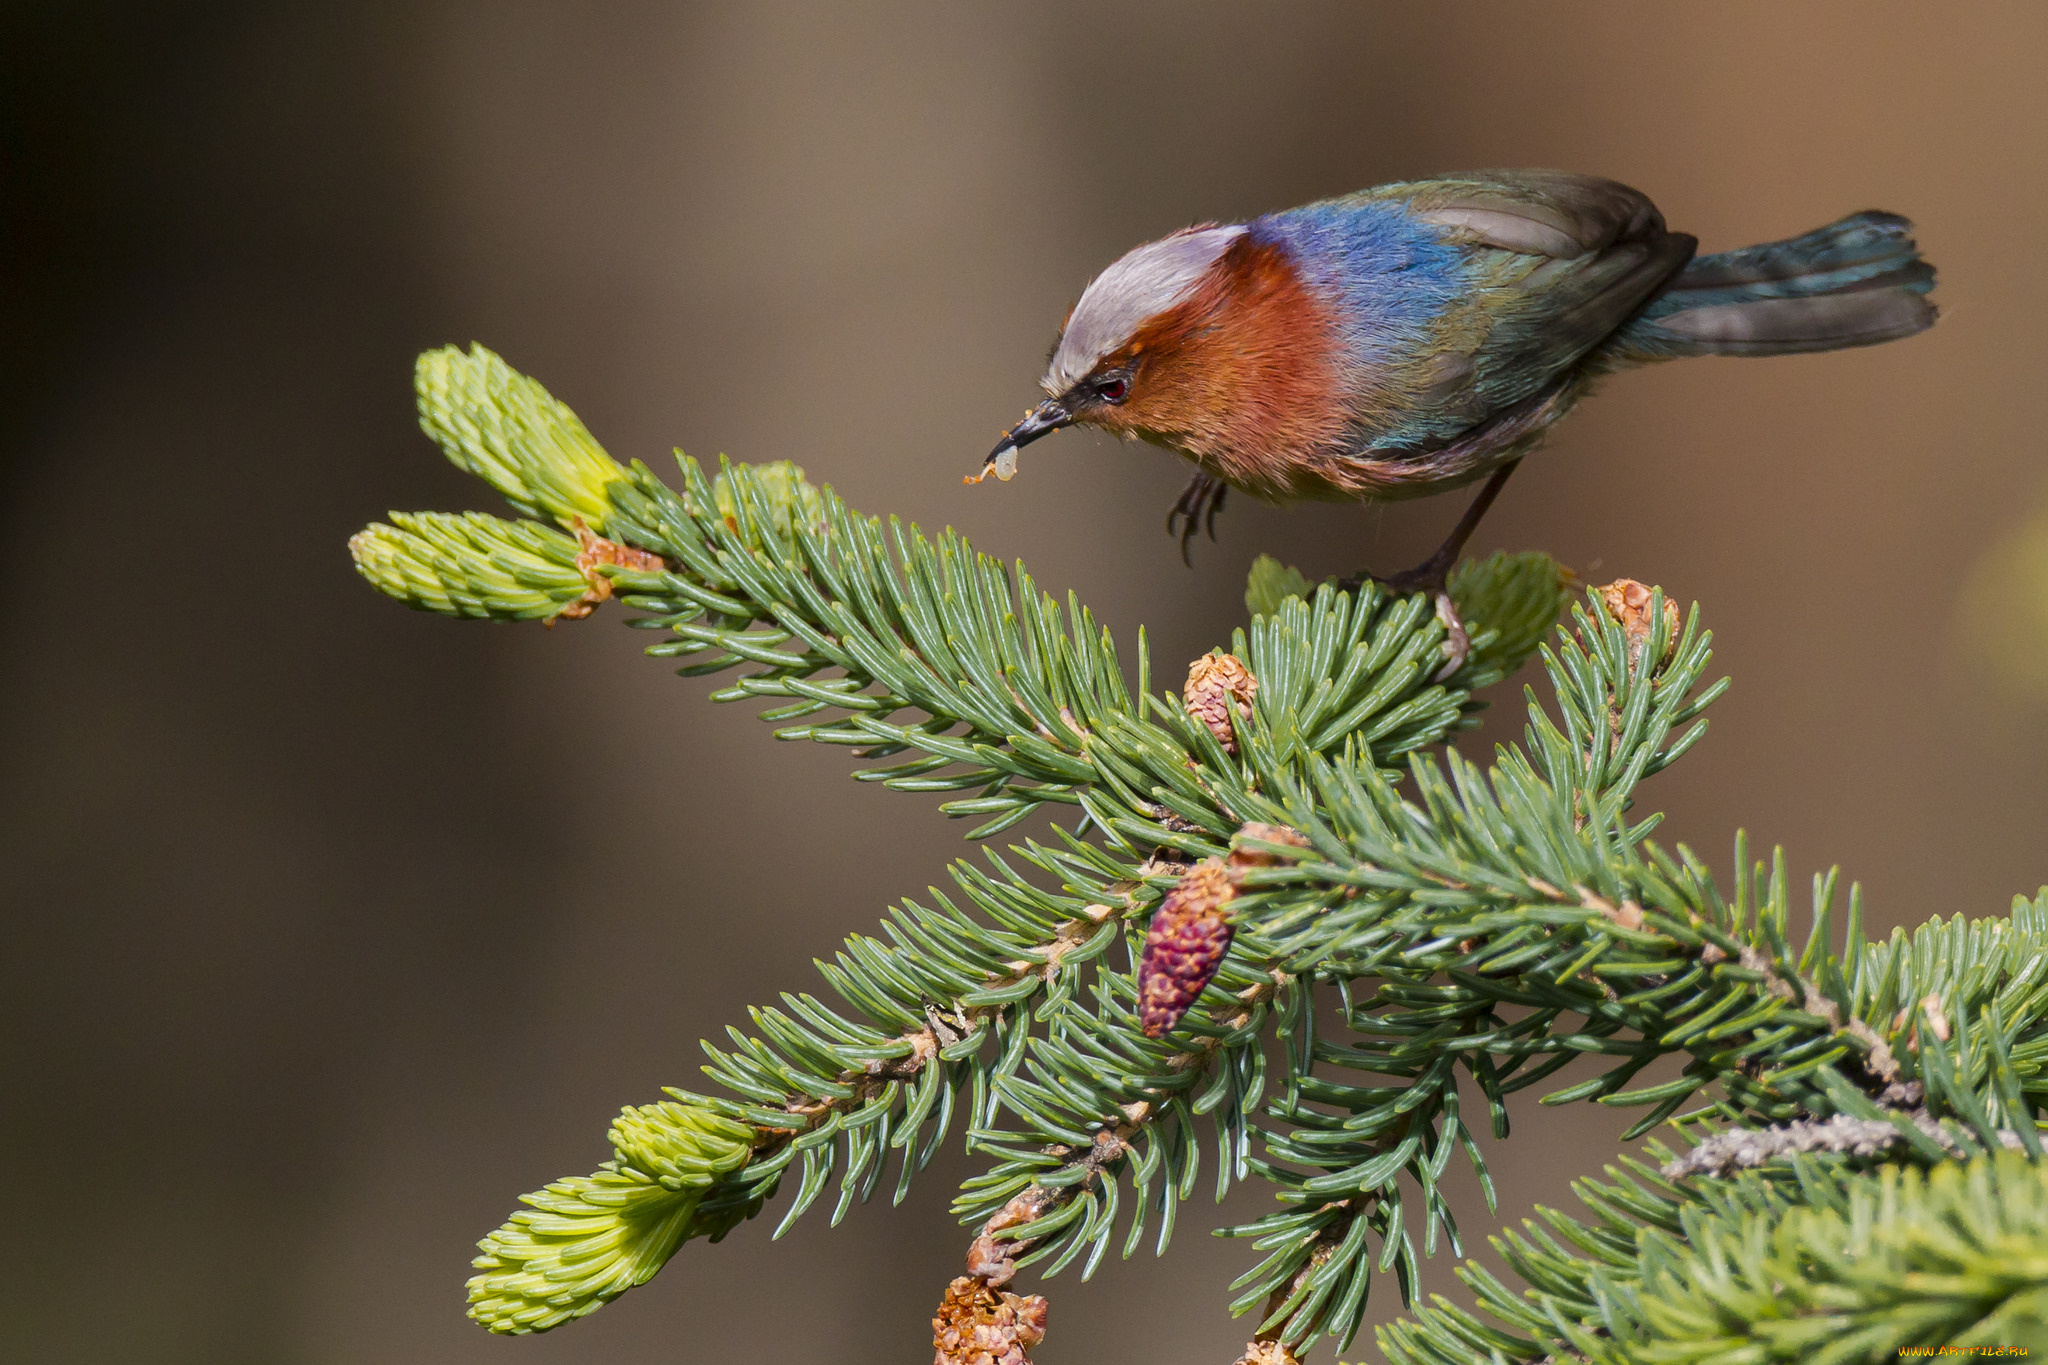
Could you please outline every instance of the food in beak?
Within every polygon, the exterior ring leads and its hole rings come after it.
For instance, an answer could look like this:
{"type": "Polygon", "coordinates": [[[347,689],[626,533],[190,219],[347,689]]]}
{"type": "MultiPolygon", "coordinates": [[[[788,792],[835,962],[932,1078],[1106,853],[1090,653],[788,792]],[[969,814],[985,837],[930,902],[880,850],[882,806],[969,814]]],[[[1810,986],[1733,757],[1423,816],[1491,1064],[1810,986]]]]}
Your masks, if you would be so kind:
{"type": "Polygon", "coordinates": [[[965,477],[963,483],[977,484],[985,480],[991,473],[1000,481],[1007,482],[1016,475],[1018,450],[1016,446],[1006,446],[986,461],[983,467],[977,474],[965,477]]]}

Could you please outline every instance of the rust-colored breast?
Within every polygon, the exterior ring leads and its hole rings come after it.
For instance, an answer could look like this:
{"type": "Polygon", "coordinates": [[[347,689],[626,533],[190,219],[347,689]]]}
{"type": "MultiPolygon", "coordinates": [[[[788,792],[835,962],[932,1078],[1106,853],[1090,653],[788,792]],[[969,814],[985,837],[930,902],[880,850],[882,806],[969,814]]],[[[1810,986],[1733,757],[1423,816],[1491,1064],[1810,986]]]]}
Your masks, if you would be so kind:
{"type": "Polygon", "coordinates": [[[1192,296],[1141,328],[1117,356],[1137,366],[1129,402],[1094,419],[1104,428],[1151,439],[1182,450],[1210,472],[1247,491],[1276,498],[1327,495],[1315,471],[1344,437],[1348,415],[1334,319],[1296,274],[1282,246],[1245,237],[1235,242],[1192,296]]]}

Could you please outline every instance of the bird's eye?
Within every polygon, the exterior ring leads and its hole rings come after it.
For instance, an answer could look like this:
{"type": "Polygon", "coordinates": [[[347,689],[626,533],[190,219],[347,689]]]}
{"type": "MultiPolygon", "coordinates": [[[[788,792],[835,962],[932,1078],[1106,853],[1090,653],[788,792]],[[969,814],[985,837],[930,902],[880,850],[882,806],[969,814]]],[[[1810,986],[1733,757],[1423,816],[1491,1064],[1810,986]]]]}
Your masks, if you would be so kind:
{"type": "Polygon", "coordinates": [[[1098,386],[1097,392],[1103,400],[1112,403],[1121,402],[1127,393],[1128,381],[1121,377],[1110,379],[1098,386]]]}

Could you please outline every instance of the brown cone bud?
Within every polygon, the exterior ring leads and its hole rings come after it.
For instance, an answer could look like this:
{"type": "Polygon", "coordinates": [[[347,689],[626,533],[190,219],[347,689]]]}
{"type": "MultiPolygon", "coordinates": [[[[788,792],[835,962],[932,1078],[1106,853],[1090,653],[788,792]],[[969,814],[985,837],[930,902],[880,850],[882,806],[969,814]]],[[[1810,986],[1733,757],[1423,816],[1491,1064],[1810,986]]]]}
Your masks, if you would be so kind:
{"type": "Polygon", "coordinates": [[[970,1275],[998,1288],[1008,1283],[1016,1272],[1014,1257],[1022,1253],[1032,1243],[997,1238],[994,1234],[1006,1229],[1035,1221],[1055,1206],[1061,1197],[1054,1191],[1035,1183],[1016,1196],[983,1224],[980,1234],[970,1246],[967,1256],[967,1269],[970,1275]]]}
{"type": "Polygon", "coordinates": [[[1249,1344],[1235,1365],[1300,1365],[1298,1358],[1285,1346],[1277,1341],[1255,1341],[1249,1344]]]}
{"type": "MultiPolygon", "coordinates": [[[[1634,580],[1620,579],[1596,590],[1610,615],[1622,625],[1629,642],[1628,658],[1631,670],[1638,666],[1652,628],[1650,613],[1653,596],[1652,588],[1634,580]]],[[[1658,667],[1668,663],[1674,654],[1678,638],[1680,617],[1676,603],[1668,598],[1663,603],[1667,641],[1658,667]]]]}
{"type": "Polygon", "coordinates": [[[590,530],[581,516],[572,517],[571,527],[578,539],[580,548],[574,564],[587,585],[585,592],[578,598],[566,604],[546,621],[551,628],[555,619],[580,619],[591,614],[599,604],[611,598],[613,591],[611,579],[599,572],[599,566],[609,564],[640,572],[659,572],[668,566],[660,555],[598,536],[590,530]]]}
{"type": "Polygon", "coordinates": [[[1163,1037],[1180,1021],[1213,977],[1229,947],[1234,932],[1224,912],[1236,893],[1229,870],[1222,859],[1210,858],[1192,866],[1169,893],[1150,922],[1139,972],[1139,1013],[1144,1034],[1149,1038],[1163,1037]]]}
{"type": "Polygon", "coordinates": [[[995,1290],[978,1277],[962,1276],[951,1281],[933,1323],[934,1365],[1030,1365],[1029,1350],[1044,1340],[1048,1303],[1042,1296],[1023,1296],[995,1290]]]}
{"type": "MultiPolygon", "coordinates": [[[[1290,827],[1247,821],[1238,831],[1238,840],[1250,839],[1273,844],[1282,844],[1305,850],[1310,846],[1307,837],[1290,827]]],[[[1231,851],[1229,862],[1233,871],[1278,865],[1282,860],[1282,856],[1261,850],[1241,847],[1231,851]]]]}
{"type": "Polygon", "coordinates": [[[1241,660],[1228,653],[1218,651],[1198,658],[1191,664],[1183,696],[1186,709],[1211,732],[1226,752],[1234,755],[1237,751],[1235,728],[1237,718],[1249,717],[1258,682],[1241,660]]]}

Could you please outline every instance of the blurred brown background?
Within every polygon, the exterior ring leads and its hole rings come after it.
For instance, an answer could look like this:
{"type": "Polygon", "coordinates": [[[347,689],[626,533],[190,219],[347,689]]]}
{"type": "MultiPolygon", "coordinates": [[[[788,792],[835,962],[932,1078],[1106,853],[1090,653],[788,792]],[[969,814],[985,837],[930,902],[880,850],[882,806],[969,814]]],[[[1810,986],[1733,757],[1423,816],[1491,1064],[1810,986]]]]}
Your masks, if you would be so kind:
{"type": "MultiPolygon", "coordinates": [[[[470,1247],[529,1188],[600,1161],[609,1115],[695,1077],[696,1040],[812,975],[810,962],[963,850],[930,803],[848,783],[843,753],[794,747],[638,654],[616,611],[553,633],[409,615],[354,577],[343,540],[388,508],[492,507],[415,429],[408,380],[416,350],[479,339],[546,383],[621,457],[795,458],[864,508],[957,527],[1094,605],[1127,643],[1148,623],[1161,674],[1228,635],[1250,557],[1270,548],[1317,574],[1411,562],[1457,514],[1458,498],[1376,512],[1233,506],[1187,572],[1159,525],[1183,473],[1166,455],[1070,433],[1034,448],[1013,485],[959,483],[1026,402],[1056,323],[1090,273],[1142,238],[1392,179],[1481,165],[1560,165],[1638,184],[1710,250],[1793,233],[1867,206],[1908,212],[1942,275],[1938,330],[1882,349],[1764,362],[1694,362],[1616,378],[1510,486],[1479,547],[1547,548],[1598,581],[1625,573],[1702,603],[1735,683],[1705,744],[1646,793],[1722,869],[1738,824],[1807,871],[1842,861],[1881,927],[2001,908],[2048,877],[2048,710],[2001,693],[1956,626],[1969,583],[1992,635],[2024,587],[1971,567],[2048,499],[2042,431],[2047,10],[2037,4],[704,6],[429,3],[7,6],[0,14],[5,636],[0,1150],[9,1192],[0,1255],[0,1357],[41,1362],[924,1361],[930,1312],[966,1241],[944,1212],[958,1160],[832,1232],[815,1213],[779,1246],[763,1218],[715,1248],[692,1243],[654,1284],[546,1339],[490,1340],[460,1315],[470,1247]]],[[[1257,1190],[1220,1215],[1189,1209],[1172,1254],[1056,1280],[1046,1361],[1227,1362],[1249,1330],[1222,1308],[1251,1251],[1202,1232],[1265,1207],[1257,1190]]],[[[1505,1215],[1519,1216],[1612,1151],[1626,1115],[1524,1108],[1516,1139],[1494,1147],[1505,1215]]]]}

